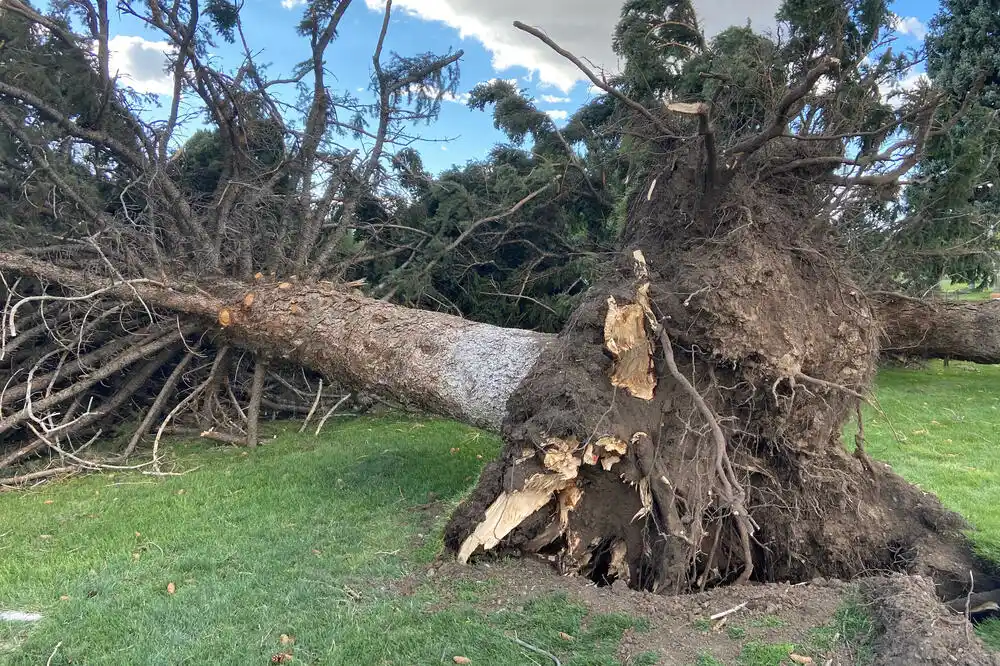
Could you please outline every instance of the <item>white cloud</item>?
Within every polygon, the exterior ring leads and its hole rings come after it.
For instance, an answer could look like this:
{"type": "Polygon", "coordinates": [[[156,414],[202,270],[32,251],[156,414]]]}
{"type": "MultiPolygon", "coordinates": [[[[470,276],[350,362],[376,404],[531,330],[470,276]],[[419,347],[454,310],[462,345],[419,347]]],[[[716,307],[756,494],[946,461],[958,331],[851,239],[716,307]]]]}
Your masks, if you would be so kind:
{"type": "Polygon", "coordinates": [[[551,118],[555,121],[563,121],[567,119],[569,114],[567,110],[552,109],[554,110],[546,110],[545,113],[551,118]]]}
{"type": "Polygon", "coordinates": [[[470,94],[466,92],[454,93],[446,92],[442,97],[443,101],[466,105],[470,98],[470,94]]]}
{"type": "MultiPolygon", "coordinates": [[[[562,46],[599,70],[613,71],[619,65],[611,47],[612,32],[619,16],[622,0],[509,0],[503,3],[478,0],[396,0],[395,5],[412,15],[425,20],[444,23],[458,30],[461,36],[479,41],[492,55],[493,66],[498,72],[517,66],[536,72],[539,84],[568,92],[585,78],[577,68],[536,39],[514,28],[511,22],[518,20],[541,29],[562,46]]],[[[729,26],[745,24],[748,18],[759,29],[771,29],[779,0],[695,0],[702,26],[709,36],[729,26]]],[[[383,11],[385,0],[364,0],[369,9],[383,11]]]]}
{"type": "Polygon", "coordinates": [[[927,33],[927,28],[917,17],[903,17],[896,15],[893,21],[893,27],[898,33],[911,36],[918,40],[923,40],[927,33]]]}
{"type": "Polygon", "coordinates": [[[281,0],[281,5],[286,9],[291,10],[297,8],[306,4],[306,0],[281,0]]]}
{"type": "Polygon", "coordinates": [[[546,103],[553,104],[568,103],[572,100],[569,97],[565,97],[553,95],[546,95],[541,96],[542,101],[546,103]]]}
{"type": "Polygon", "coordinates": [[[166,73],[167,56],[174,50],[168,42],[149,41],[139,36],[116,35],[109,40],[109,62],[111,73],[117,73],[122,83],[141,93],[154,93],[160,95],[173,95],[173,83],[172,76],[166,73]]]}

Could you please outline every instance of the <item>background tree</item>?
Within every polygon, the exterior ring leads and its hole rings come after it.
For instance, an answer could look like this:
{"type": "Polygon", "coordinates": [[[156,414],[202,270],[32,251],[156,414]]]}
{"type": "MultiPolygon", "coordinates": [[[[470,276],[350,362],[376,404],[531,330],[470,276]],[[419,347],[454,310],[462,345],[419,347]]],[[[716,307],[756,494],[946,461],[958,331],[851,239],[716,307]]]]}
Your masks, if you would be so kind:
{"type": "Polygon", "coordinates": [[[907,215],[894,231],[900,236],[900,253],[910,265],[902,272],[916,287],[925,289],[945,276],[983,286],[992,284],[998,270],[998,220],[1000,216],[1000,197],[996,185],[999,176],[997,148],[1000,136],[1000,48],[995,37],[1000,29],[1000,9],[995,2],[946,0],[932,21],[926,41],[927,72],[934,84],[949,96],[947,109],[953,111],[960,106],[967,90],[981,88],[981,92],[949,131],[933,138],[912,185],[906,191],[907,215]]]}

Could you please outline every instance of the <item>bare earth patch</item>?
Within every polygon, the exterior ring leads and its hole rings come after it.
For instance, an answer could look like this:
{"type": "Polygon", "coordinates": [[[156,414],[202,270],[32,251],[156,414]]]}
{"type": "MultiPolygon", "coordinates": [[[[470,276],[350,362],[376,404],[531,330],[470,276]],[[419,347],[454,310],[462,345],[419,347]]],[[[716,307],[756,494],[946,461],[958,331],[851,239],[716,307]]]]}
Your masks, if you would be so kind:
{"type": "Polygon", "coordinates": [[[592,615],[621,613],[648,624],[648,630],[627,630],[621,641],[617,657],[623,665],[638,663],[640,656],[656,653],[659,666],[686,666],[777,663],[795,665],[786,653],[784,661],[754,660],[753,653],[769,647],[780,654],[779,646],[794,646],[794,655],[813,659],[810,663],[822,666],[845,666],[857,664],[925,664],[1000,665],[999,656],[986,652],[970,626],[966,633],[964,618],[949,611],[935,598],[930,580],[899,575],[864,579],[857,583],[821,579],[799,584],[756,584],[723,587],[692,595],[666,596],[633,590],[621,583],[600,587],[583,577],[556,576],[549,564],[536,558],[484,561],[468,567],[452,561],[435,563],[429,571],[436,589],[442,590],[441,607],[450,604],[447,591],[460,583],[488,583],[479,604],[484,611],[518,610],[530,599],[561,592],[586,605],[592,615]],[[854,601],[873,622],[864,646],[845,641],[838,611],[854,601]],[[722,621],[709,619],[714,615],[740,606],[722,621]]]}

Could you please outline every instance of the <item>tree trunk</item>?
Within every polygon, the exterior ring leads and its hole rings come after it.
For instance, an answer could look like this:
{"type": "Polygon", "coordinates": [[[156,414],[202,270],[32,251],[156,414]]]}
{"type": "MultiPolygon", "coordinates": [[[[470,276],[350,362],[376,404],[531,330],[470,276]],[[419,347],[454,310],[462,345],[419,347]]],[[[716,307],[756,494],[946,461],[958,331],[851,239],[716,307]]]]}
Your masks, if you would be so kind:
{"type": "Polygon", "coordinates": [[[63,268],[20,255],[0,252],[0,268],[90,293],[101,290],[103,296],[129,301],[142,300],[152,307],[192,315],[237,344],[267,355],[308,367],[349,386],[365,389],[416,408],[456,419],[483,428],[498,431],[506,412],[506,402],[554,336],[476,323],[445,314],[410,309],[337,290],[332,285],[260,280],[253,284],[222,282],[172,288],[145,280],[112,285],[87,273],[63,268]]]}
{"type": "Polygon", "coordinates": [[[882,350],[886,352],[922,358],[941,358],[985,364],[1000,364],[1000,300],[976,302],[916,299],[894,294],[878,294],[876,298],[878,313],[886,328],[887,341],[882,350]]]}

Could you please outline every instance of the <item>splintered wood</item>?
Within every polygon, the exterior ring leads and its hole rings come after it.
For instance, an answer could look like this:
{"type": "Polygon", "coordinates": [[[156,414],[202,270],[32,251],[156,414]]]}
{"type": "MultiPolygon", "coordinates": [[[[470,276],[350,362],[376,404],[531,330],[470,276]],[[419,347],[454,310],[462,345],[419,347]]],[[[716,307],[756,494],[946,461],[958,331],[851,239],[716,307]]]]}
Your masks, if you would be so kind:
{"type": "Polygon", "coordinates": [[[645,400],[652,400],[656,383],[656,376],[653,361],[653,346],[646,329],[646,311],[642,304],[637,303],[620,306],[613,296],[609,296],[604,331],[605,345],[615,359],[611,378],[612,385],[626,390],[630,395],[645,400]]]}
{"type": "MultiPolygon", "coordinates": [[[[458,560],[464,563],[481,547],[486,551],[494,548],[530,516],[554,502],[555,506],[549,524],[526,545],[527,551],[536,551],[562,537],[566,540],[563,553],[580,568],[592,558],[595,548],[610,547],[609,575],[628,580],[627,543],[619,539],[607,547],[600,538],[586,545],[570,526],[570,514],[577,509],[584,496],[583,486],[577,484],[581,465],[598,467],[608,473],[627,455],[631,444],[614,435],[605,434],[585,441],[548,437],[536,448],[525,448],[513,465],[518,466],[534,460],[543,470],[530,476],[520,489],[503,491],[488,508],[483,519],[459,547],[458,560]]],[[[657,328],[649,293],[648,268],[642,251],[633,252],[634,270],[639,281],[634,303],[619,305],[613,296],[609,296],[604,328],[604,343],[615,359],[610,382],[638,399],[651,400],[657,383],[653,357],[655,347],[649,332],[657,328]]],[[[653,499],[649,478],[644,478],[632,484],[640,496],[641,507],[633,516],[632,521],[646,518],[652,511],[653,499]]],[[[632,435],[632,445],[650,437],[642,431],[632,435]]]]}
{"type": "Polygon", "coordinates": [[[516,527],[535,512],[543,507],[550,501],[553,491],[552,487],[547,487],[555,475],[549,476],[538,475],[530,479],[523,490],[501,493],[486,512],[484,519],[463,543],[458,554],[458,560],[465,564],[480,545],[487,550],[492,549],[516,527]]]}
{"type": "Polygon", "coordinates": [[[527,518],[550,502],[554,494],[559,493],[560,523],[568,522],[568,513],[577,505],[583,493],[576,486],[576,479],[581,462],[575,453],[577,441],[551,438],[542,443],[545,448],[544,465],[550,473],[536,474],[529,478],[521,490],[502,492],[487,510],[484,519],[461,545],[457,559],[464,564],[481,545],[486,550],[491,549],[527,518]]]}
{"type": "MultiPolygon", "coordinates": [[[[536,549],[548,544],[566,532],[569,525],[569,515],[583,499],[583,490],[576,484],[581,464],[594,465],[600,464],[605,471],[609,471],[627,453],[628,443],[614,436],[606,435],[584,446],[575,439],[548,438],[541,444],[545,452],[541,461],[546,470],[529,478],[522,489],[502,492],[485,513],[484,519],[460,546],[458,560],[464,564],[479,547],[488,550],[492,549],[526,519],[555,499],[558,507],[558,514],[549,527],[533,540],[528,550],[536,549]]],[[[528,449],[516,464],[521,464],[535,457],[535,452],[528,449]]],[[[648,502],[643,494],[644,505],[648,502]]]]}

